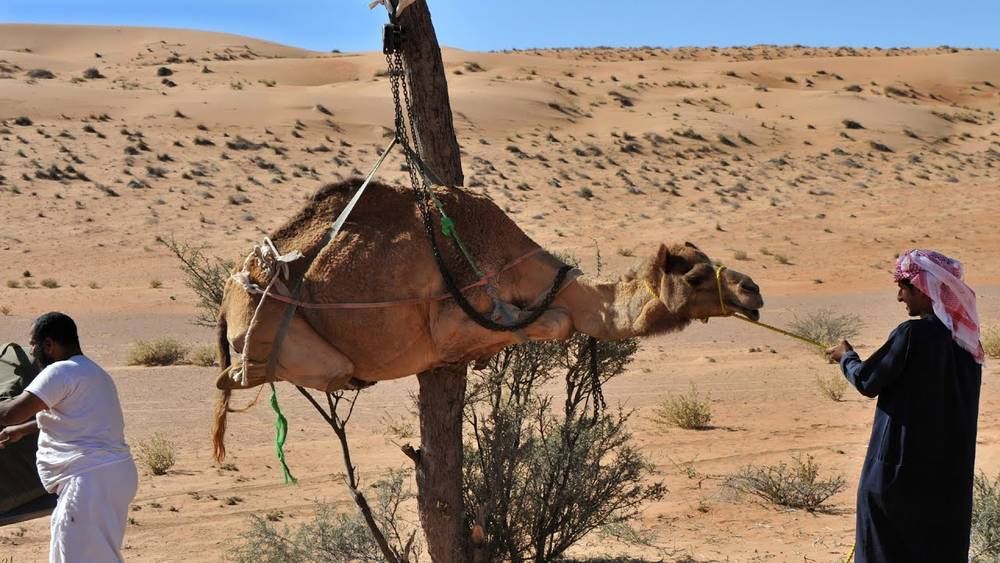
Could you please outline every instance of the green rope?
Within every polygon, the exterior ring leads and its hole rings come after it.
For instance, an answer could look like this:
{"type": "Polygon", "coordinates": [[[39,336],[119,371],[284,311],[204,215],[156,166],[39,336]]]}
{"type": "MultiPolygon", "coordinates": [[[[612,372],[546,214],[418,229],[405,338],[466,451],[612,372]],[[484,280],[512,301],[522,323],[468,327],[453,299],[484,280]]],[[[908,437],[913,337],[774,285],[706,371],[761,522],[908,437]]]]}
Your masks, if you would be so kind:
{"type": "Polygon", "coordinates": [[[430,196],[438,211],[441,217],[441,230],[443,235],[453,239],[456,243],[469,265],[479,278],[485,277],[483,273],[479,268],[471,254],[460,237],[455,222],[446,213],[442,203],[433,192],[433,188],[428,189],[430,196]]]}
{"type": "Polygon", "coordinates": [[[287,438],[288,428],[288,423],[279,406],[274,383],[270,383],[272,394],[270,400],[271,408],[276,413],[275,427],[276,431],[275,442],[277,456],[283,472],[285,484],[298,482],[291,473],[285,459],[284,446],[287,438]]]}

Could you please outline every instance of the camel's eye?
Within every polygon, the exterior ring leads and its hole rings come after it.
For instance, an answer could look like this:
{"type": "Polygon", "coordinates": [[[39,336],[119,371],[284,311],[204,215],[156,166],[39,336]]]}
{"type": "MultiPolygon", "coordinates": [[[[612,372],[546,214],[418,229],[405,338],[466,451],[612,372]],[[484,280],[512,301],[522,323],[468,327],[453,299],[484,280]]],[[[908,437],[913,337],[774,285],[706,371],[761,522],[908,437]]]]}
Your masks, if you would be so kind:
{"type": "Polygon", "coordinates": [[[710,280],[710,272],[703,268],[694,268],[684,276],[688,284],[694,287],[700,286],[710,280]]]}

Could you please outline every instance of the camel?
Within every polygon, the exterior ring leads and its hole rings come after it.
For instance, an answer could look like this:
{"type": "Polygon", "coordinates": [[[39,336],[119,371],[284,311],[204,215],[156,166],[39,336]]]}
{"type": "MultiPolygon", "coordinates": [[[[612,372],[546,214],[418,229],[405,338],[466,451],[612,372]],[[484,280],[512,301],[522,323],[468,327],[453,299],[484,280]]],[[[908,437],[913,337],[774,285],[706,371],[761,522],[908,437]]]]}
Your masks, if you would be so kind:
{"type": "MultiPolygon", "coordinates": [[[[603,340],[652,335],[681,330],[694,321],[738,313],[756,320],[763,303],[759,288],[749,276],[726,268],[717,278],[714,262],[693,244],[660,244],[656,253],[613,283],[596,283],[570,275],[542,317],[518,333],[489,331],[470,319],[447,294],[411,189],[372,182],[335,240],[320,248],[325,233],[362,181],[353,179],[322,187],[298,213],[269,237],[281,254],[298,249],[304,258],[288,263],[288,285],[304,276],[299,301],[342,308],[298,307],[277,350],[274,346],[280,320],[289,304],[270,297],[263,303],[233,276],[225,285],[218,325],[220,364],[214,445],[217,459],[225,455],[223,436],[231,391],[267,384],[267,361],[277,351],[272,378],[327,393],[412,375],[432,368],[484,360],[519,340],[561,340],[580,332],[603,340]],[[259,304],[259,309],[247,348],[247,332],[259,304]],[[230,348],[245,357],[231,365],[230,348]]],[[[481,270],[487,272],[501,299],[523,315],[548,292],[563,262],[540,248],[490,198],[457,188],[439,187],[434,190],[481,270]]],[[[479,281],[458,250],[437,231],[442,254],[460,288],[479,281]]],[[[494,303],[481,285],[462,292],[477,311],[490,312],[494,303]]],[[[269,282],[264,268],[248,259],[244,277],[261,288],[269,282]]]]}

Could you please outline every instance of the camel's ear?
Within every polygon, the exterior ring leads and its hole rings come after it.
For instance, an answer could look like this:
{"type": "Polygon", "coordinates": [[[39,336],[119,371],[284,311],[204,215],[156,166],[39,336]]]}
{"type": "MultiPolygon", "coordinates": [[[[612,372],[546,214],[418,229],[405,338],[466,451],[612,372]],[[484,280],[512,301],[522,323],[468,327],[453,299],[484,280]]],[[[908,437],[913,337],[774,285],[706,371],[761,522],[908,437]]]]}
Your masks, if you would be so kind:
{"type": "Polygon", "coordinates": [[[677,268],[679,263],[683,262],[683,258],[681,256],[673,255],[665,244],[661,244],[657,252],[656,263],[657,265],[663,272],[668,273],[677,268]]]}
{"type": "Polygon", "coordinates": [[[668,262],[670,258],[670,255],[668,247],[665,244],[661,243],[660,247],[659,247],[655,262],[658,267],[665,272],[668,271],[668,262]]]}

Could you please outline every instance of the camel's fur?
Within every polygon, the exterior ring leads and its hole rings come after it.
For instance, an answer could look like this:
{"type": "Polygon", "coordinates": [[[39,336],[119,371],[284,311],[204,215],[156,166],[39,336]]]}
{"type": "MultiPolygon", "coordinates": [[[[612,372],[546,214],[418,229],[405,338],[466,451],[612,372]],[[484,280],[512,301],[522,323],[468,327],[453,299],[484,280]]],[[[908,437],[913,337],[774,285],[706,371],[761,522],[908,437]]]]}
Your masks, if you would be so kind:
{"type": "MultiPolygon", "coordinates": [[[[356,179],[325,187],[315,194],[303,210],[270,237],[281,253],[299,249],[306,257],[291,264],[291,283],[305,275],[301,300],[316,303],[374,302],[434,297],[448,293],[434,259],[411,190],[372,182],[337,238],[323,248],[316,248],[360,182],[356,179]]],[[[274,378],[326,392],[349,388],[352,379],[371,382],[403,377],[443,365],[464,363],[488,357],[518,340],[514,333],[485,330],[465,315],[453,300],[429,301],[421,304],[368,309],[330,310],[298,308],[281,346],[274,378]]],[[[693,320],[722,315],[713,266],[708,257],[691,244],[660,246],[657,253],[614,284],[591,284],[579,278],[565,286],[542,317],[523,331],[532,340],[565,339],[578,331],[606,340],[680,330],[693,320]],[[661,297],[654,300],[647,282],[661,297]]],[[[448,214],[455,219],[461,237],[484,272],[497,271],[538,247],[491,199],[452,187],[435,190],[448,214]]],[[[228,369],[228,343],[242,355],[247,327],[259,300],[231,279],[226,286],[220,313],[220,345],[226,349],[218,385],[224,396],[217,411],[216,452],[221,458],[225,414],[230,390],[239,386],[232,369],[228,369]]],[[[500,274],[497,285],[502,300],[525,308],[546,293],[563,262],[541,251],[500,274]]],[[[249,348],[247,388],[263,384],[279,320],[288,305],[270,299],[262,306],[249,348]]],[[[757,287],[746,275],[726,269],[722,283],[729,308],[753,314],[762,304],[757,287]]],[[[452,243],[437,235],[447,263],[460,286],[478,281],[452,243]]],[[[465,294],[478,311],[490,311],[492,303],[481,287],[465,294]]],[[[267,285],[262,272],[252,266],[251,277],[259,286],[267,285]]]]}

